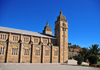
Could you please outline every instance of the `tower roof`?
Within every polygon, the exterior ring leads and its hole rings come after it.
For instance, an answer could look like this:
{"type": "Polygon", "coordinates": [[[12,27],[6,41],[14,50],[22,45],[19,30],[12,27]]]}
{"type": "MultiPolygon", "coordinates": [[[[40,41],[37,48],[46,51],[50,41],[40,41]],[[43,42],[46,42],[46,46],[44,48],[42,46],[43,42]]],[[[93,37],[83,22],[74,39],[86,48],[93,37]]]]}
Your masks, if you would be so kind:
{"type": "Polygon", "coordinates": [[[48,21],[47,20],[46,26],[44,28],[43,32],[44,34],[48,34],[52,35],[52,31],[50,26],[49,25],[48,21]]]}
{"type": "Polygon", "coordinates": [[[62,11],[60,11],[60,15],[57,17],[57,21],[62,20],[60,21],[66,20],[64,15],[62,15],[62,11]]]}

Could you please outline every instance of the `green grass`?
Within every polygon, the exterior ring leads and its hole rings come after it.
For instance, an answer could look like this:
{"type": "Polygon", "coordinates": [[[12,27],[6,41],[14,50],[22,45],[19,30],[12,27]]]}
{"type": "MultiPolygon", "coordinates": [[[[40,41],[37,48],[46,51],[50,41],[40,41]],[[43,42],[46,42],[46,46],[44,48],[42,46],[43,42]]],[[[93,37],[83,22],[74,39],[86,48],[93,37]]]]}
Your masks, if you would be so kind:
{"type": "Polygon", "coordinates": [[[100,62],[99,60],[97,64],[100,64],[100,62]]]}
{"type": "Polygon", "coordinates": [[[80,65],[83,66],[90,66],[88,65],[80,65]]]}

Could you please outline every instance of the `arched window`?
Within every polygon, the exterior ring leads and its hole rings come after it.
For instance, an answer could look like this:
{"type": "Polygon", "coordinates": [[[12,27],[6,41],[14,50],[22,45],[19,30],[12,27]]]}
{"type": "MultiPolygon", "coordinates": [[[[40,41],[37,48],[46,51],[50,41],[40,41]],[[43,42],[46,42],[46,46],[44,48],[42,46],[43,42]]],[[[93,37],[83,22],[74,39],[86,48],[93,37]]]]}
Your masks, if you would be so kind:
{"type": "Polygon", "coordinates": [[[2,45],[0,45],[0,55],[3,55],[4,53],[4,46],[2,45]]]}
{"type": "Polygon", "coordinates": [[[40,55],[40,48],[36,48],[35,53],[35,55],[40,55]]]}
{"type": "Polygon", "coordinates": [[[47,49],[46,47],[45,54],[47,56],[49,56],[49,52],[50,52],[48,47],[47,49]]]}
{"type": "Polygon", "coordinates": [[[24,55],[29,55],[29,49],[30,48],[26,47],[25,46],[24,55]]]}
{"type": "Polygon", "coordinates": [[[12,51],[12,55],[17,55],[18,50],[16,46],[13,46],[12,51]]]}

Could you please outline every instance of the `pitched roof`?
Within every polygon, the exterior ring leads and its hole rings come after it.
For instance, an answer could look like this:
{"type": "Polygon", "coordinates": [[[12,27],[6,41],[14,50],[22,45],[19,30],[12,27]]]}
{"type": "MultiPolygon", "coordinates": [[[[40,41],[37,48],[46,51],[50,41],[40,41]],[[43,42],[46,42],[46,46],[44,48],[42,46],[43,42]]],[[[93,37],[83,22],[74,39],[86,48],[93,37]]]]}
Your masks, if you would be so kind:
{"type": "Polygon", "coordinates": [[[55,36],[46,34],[35,32],[23,30],[10,28],[5,27],[1,27],[0,25],[0,31],[5,32],[14,33],[26,35],[37,36],[38,37],[51,38],[56,39],[56,37],[55,36]]]}

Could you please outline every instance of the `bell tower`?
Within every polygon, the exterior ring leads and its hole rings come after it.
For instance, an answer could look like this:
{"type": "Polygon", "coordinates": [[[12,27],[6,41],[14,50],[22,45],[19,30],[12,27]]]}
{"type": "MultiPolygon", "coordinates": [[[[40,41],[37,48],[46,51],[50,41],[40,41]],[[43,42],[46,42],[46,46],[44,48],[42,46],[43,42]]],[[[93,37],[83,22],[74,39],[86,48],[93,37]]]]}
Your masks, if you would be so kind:
{"type": "Polygon", "coordinates": [[[51,26],[50,28],[48,21],[47,24],[44,28],[43,33],[46,34],[52,35],[52,33],[51,26]]]}
{"type": "Polygon", "coordinates": [[[57,39],[57,44],[59,47],[59,51],[60,49],[59,54],[59,62],[62,63],[67,63],[68,61],[68,21],[64,18],[66,17],[62,15],[62,11],[60,11],[60,15],[57,17],[57,21],[55,21],[55,35],[57,39]]]}

